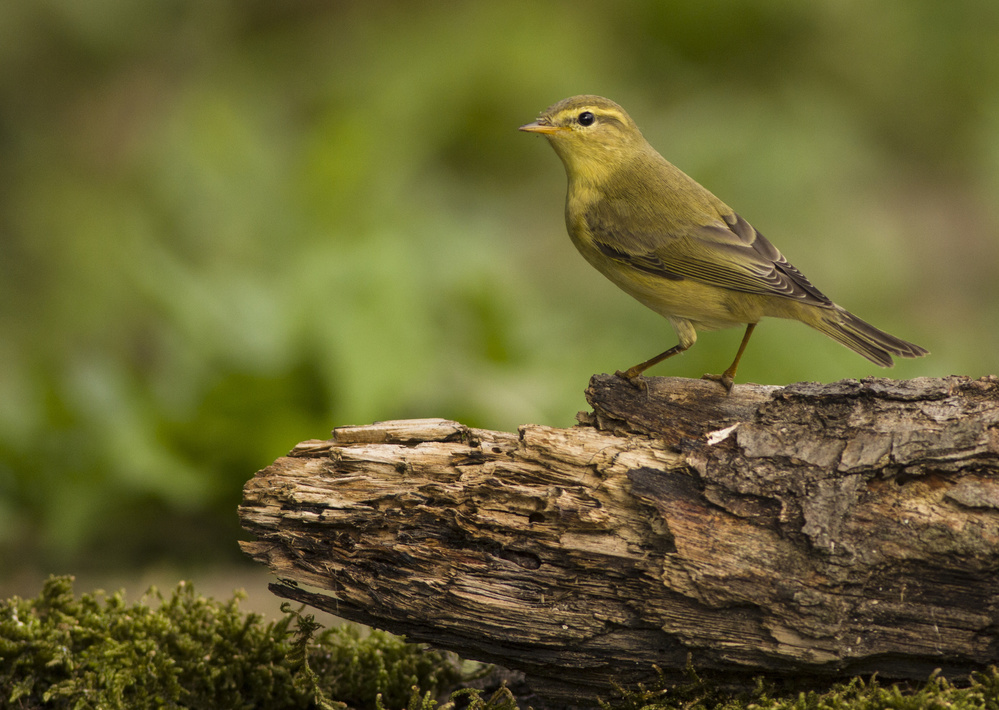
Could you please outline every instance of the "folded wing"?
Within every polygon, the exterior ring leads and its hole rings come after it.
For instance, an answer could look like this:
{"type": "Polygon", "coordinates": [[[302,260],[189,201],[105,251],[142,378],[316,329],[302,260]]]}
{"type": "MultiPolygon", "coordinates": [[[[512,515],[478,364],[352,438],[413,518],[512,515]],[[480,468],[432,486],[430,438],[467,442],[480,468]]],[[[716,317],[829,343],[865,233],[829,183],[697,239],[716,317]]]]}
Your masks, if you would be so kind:
{"type": "Polygon", "coordinates": [[[786,260],[776,248],[747,222],[735,213],[725,214],[705,225],[671,225],[666,222],[650,225],[649,220],[635,219],[626,220],[614,212],[614,202],[603,202],[592,207],[586,215],[587,225],[598,249],[608,257],[634,268],[672,280],[690,279],[714,286],[750,293],[785,297],[816,305],[832,307],[832,301],[811,284],[805,276],[786,260]],[[632,224],[625,230],[621,224],[632,224]]]}

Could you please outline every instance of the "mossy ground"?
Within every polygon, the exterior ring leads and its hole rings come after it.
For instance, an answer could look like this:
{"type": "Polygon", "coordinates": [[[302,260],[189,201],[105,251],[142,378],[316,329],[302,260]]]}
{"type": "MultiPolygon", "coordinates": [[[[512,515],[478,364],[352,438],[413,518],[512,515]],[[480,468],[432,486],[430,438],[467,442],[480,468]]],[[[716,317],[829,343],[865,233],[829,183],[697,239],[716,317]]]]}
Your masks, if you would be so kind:
{"type": "Polygon", "coordinates": [[[936,674],[926,681],[902,687],[896,684],[884,685],[875,679],[855,678],[848,682],[821,689],[782,693],[760,680],[753,691],[741,693],[727,693],[698,678],[694,670],[687,668],[688,682],[670,686],[663,684],[623,690],[616,701],[600,701],[602,710],[939,710],[999,710],[999,673],[994,667],[987,673],[976,674],[959,687],[936,674]]]}
{"type": "MultiPolygon", "coordinates": [[[[180,583],[168,597],[152,590],[138,603],[126,604],[121,594],[73,594],[72,577],[52,577],[37,598],[0,601],[0,708],[142,709],[147,708],[349,708],[359,710],[515,710],[519,701],[505,688],[488,695],[467,687],[476,671],[454,657],[376,630],[366,634],[349,625],[321,631],[312,618],[285,607],[285,616],[275,623],[239,610],[240,595],[224,603],[197,595],[190,584],[180,583]]],[[[627,710],[823,710],[892,708],[903,710],[921,708],[999,710],[999,674],[994,668],[959,688],[939,676],[907,689],[857,679],[829,690],[780,695],[761,684],[753,692],[736,695],[720,692],[690,671],[690,681],[680,686],[627,688],[612,699],[593,699],[606,709],[627,710]]]]}
{"type": "Polygon", "coordinates": [[[169,707],[214,708],[298,708],[346,706],[360,710],[375,710],[379,702],[390,708],[406,707],[414,688],[434,698],[459,685],[465,679],[457,659],[376,630],[364,635],[355,627],[346,626],[320,631],[311,618],[288,609],[281,620],[268,623],[259,615],[240,612],[238,595],[224,603],[197,595],[190,584],[180,583],[168,597],[152,590],[138,603],[126,604],[121,594],[73,594],[71,577],[51,577],[37,598],[0,601],[0,708],[146,708],[169,707]]]}

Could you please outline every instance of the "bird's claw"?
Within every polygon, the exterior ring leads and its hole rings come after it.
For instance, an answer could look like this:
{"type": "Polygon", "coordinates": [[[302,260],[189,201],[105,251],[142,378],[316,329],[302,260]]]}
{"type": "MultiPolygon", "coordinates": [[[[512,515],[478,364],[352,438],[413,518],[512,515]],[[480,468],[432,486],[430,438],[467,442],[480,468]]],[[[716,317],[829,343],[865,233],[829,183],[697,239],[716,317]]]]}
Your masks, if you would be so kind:
{"type": "Polygon", "coordinates": [[[719,375],[713,374],[704,374],[701,379],[719,382],[725,389],[727,393],[731,393],[734,382],[734,377],[727,372],[719,375]]]}
{"type": "Polygon", "coordinates": [[[645,380],[640,373],[631,373],[631,371],[621,371],[619,370],[614,375],[628,382],[631,386],[640,391],[647,391],[648,386],[645,380]]]}

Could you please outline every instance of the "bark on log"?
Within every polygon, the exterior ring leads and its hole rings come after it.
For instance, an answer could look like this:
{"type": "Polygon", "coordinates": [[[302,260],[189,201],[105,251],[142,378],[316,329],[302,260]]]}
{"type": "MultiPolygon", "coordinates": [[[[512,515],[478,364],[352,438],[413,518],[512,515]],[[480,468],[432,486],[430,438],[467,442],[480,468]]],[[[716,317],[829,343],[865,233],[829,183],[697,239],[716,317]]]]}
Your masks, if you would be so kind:
{"type": "Polygon", "coordinates": [[[840,677],[877,672],[884,678],[924,678],[937,667],[954,676],[999,663],[999,381],[997,377],[851,381],[771,387],[738,384],[727,397],[715,382],[649,377],[647,391],[637,391],[614,376],[594,376],[586,393],[594,412],[581,414],[578,427],[521,426],[517,434],[474,429],[446,420],[409,420],[335,429],[332,439],[306,441],[245,484],[241,524],[258,539],[241,545],[279,577],[274,593],[364,623],[524,672],[536,691],[550,700],[582,704],[616,684],[649,679],[654,664],[673,675],[691,660],[695,668],[747,679],[755,675],[840,677]]]}

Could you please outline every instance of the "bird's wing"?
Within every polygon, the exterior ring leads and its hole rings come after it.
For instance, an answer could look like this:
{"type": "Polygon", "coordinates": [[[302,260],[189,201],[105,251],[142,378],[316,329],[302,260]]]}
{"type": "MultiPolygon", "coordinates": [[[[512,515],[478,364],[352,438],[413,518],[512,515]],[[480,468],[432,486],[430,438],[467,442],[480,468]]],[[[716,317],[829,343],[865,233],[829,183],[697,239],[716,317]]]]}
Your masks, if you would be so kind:
{"type": "Polygon", "coordinates": [[[613,202],[593,205],[586,216],[587,225],[597,248],[608,257],[631,267],[672,280],[690,279],[711,285],[744,292],[780,296],[824,306],[832,305],[831,301],[810,283],[805,276],[786,260],[780,252],[747,222],[735,213],[726,214],[706,225],[688,226],[649,223],[655,221],[639,219],[624,220],[614,209],[613,202]],[[627,228],[620,226],[629,222],[633,225],[627,228]]]}

